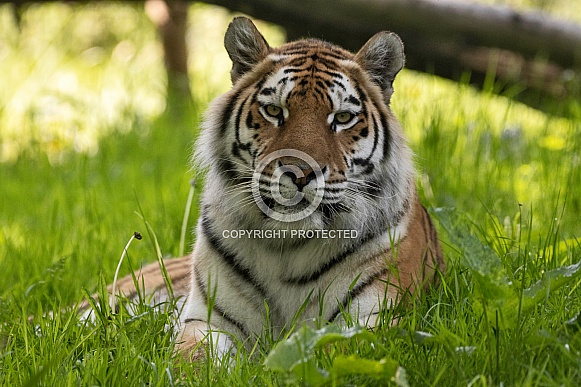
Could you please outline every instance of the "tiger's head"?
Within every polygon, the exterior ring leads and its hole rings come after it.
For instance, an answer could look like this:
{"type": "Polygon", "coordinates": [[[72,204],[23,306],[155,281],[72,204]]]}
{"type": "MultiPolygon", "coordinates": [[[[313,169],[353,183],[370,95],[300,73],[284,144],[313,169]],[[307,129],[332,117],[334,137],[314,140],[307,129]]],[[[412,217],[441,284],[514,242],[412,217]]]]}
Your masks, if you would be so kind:
{"type": "Polygon", "coordinates": [[[253,228],[258,221],[263,227],[276,228],[383,227],[396,226],[405,213],[415,189],[412,158],[399,125],[389,107],[395,77],[404,65],[403,44],[397,35],[387,32],[377,33],[355,54],[324,41],[309,39],[292,42],[273,49],[249,19],[240,17],[233,19],[225,35],[225,47],[233,64],[231,74],[233,86],[229,92],[215,100],[208,110],[201,137],[197,146],[197,157],[208,169],[206,201],[218,202],[231,208],[233,216],[253,228]]]}

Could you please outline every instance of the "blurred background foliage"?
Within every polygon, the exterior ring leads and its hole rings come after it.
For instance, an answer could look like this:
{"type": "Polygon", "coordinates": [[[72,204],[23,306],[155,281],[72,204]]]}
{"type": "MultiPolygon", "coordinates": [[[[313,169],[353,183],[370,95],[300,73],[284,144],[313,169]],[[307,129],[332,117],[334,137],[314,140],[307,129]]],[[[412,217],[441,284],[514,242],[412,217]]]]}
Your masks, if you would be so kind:
{"type": "MultiPolygon", "coordinates": [[[[9,6],[0,7],[0,97],[1,117],[0,126],[2,142],[0,161],[16,160],[24,152],[45,152],[52,162],[60,162],[71,151],[95,155],[99,148],[98,139],[114,130],[127,133],[135,125],[147,124],[162,114],[166,107],[166,77],[163,65],[163,49],[157,37],[157,31],[140,5],[90,3],[86,5],[53,3],[27,6],[18,23],[9,6]]],[[[229,60],[221,45],[224,29],[231,17],[225,9],[196,4],[191,8],[187,40],[194,56],[190,66],[194,99],[203,103],[228,87],[229,60]]],[[[275,44],[283,41],[282,32],[270,26],[275,44]]]]}

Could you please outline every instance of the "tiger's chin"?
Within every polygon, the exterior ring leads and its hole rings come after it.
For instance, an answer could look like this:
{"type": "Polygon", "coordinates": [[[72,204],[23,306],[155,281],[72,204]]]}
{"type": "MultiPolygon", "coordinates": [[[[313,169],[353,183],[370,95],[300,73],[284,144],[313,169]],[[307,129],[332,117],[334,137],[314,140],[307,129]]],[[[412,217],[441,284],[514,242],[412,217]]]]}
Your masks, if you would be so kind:
{"type": "MultiPolygon", "coordinates": [[[[321,210],[321,206],[314,206],[309,200],[304,199],[292,207],[270,202],[267,211],[261,208],[264,216],[264,224],[271,226],[272,229],[287,230],[311,229],[325,227],[324,215],[321,210]]],[[[269,199],[264,200],[269,201],[269,199]]]]}
{"type": "Polygon", "coordinates": [[[258,206],[267,217],[273,218],[283,223],[295,223],[305,219],[309,222],[316,220],[318,226],[320,222],[329,225],[338,214],[345,212],[350,212],[348,206],[340,200],[328,201],[322,200],[318,198],[305,195],[298,203],[293,203],[291,206],[286,203],[280,203],[274,199],[266,196],[261,196],[262,202],[258,206]]]}
{"type": "Polygon", "coordinates": [[[342,202],[336,203],[320,203],[313,208],[311,201],[303,200],[296,205],[289,207],[275,203],[271,203],[267,198],[263,198],[264,202],[269,202],[268,212],[257,206],[250,209],[246,215],[241,216],[247,220],[245,228],[259,229],[262,236],[267,238],[261,239],[261,243],[275,249],[299,247],[312,240],[328,240],[327,234],[343,228],[339,226],[344,223],[337,219],[351,215],[342,202]]]}

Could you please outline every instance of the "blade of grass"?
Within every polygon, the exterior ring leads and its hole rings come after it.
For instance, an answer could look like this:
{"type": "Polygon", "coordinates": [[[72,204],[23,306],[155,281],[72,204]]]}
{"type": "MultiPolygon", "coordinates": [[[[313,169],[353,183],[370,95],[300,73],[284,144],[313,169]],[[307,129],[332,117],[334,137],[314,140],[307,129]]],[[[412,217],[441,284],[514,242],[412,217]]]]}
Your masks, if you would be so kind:
{"type": "Polygon", "coordinates": [[[119,260],[114,276],[112,287],[112,292],[110,300],[110,307],[113,313],[115,312],[116,308],[116,302],[117,298],[116,293],[116,286],[119,273],[122,263],[127,254],[129,248],[134,239],[140,240],[143,238],[139,232],[135,232],[131,237],[123,250],[122,254],[119,260]]]}
{"type": "Polygon", "coordinates": [[[190,215],[192,202],[194,197],[196,180],[192,179],[190,182],[190,188],[187,200],[182,223],[180,237],[179,247],[178,254],[181,258],[185,253],[185,242],[189,217],[190,215]]]}
{"type": "Polygon", "coordinates": [[[141,218],[145,225],[149,236],[153,244],[153,246],[160,269],[170,298],[174,300],[174,293],[172,284],[171,279],[168,274],[163,261],[163,257],[159,243],[156,235],[153,229],[150,224],[145,217],[144,212],[142,208],[136,191],[134,192],[139,211],[135,213],[141,218]]]}

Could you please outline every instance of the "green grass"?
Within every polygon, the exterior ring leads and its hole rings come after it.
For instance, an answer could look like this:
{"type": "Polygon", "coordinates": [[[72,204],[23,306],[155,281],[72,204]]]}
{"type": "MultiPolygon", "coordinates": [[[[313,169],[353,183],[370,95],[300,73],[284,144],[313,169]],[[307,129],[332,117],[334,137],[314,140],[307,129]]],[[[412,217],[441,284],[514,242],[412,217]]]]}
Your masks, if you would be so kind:
{"type": "MultiPolygon", "coordinates": [[[[430,207],[444,241],[448,270],[437,289],[385,313],[387,318],[400,315],[399,325],[351,338],[301,330],[276,349],[288,359],[313,336],[321,340],[303,353],[304,363],[284,368],[269,358],[270,344],[265,344],[249,354],[243,350],[229,368],[209,361],[188,364],[172,356],[171,318],[144,305],[133,305],[135,318],[124,312],[113,315],[105,307],[93,323],[79,324],[73,312],[61,310],[111,282],[120,254],[134,230],[148,236],[140,212],[154,229],[164,256],[177,256],[190,179],[189,160],[200,116],[209,99],[227,88],[229,67],[220,43],[229,14],[196,4],[192,13],[192,38],[209,29],[207,36],[193,40],[192,87],[195,103],[174,105],[178,96],[166,97],[161,52],[154,29],[138,7],[114,5],[81,7],[58,4],[26,8],[19,33],[5,5],[0,10],[0,171],[0,385],[279,385],[288,384],[371,385],[396,383],[395,374],[410,385],[581,385],[581,295],[578,264],[581,258],[581,173],[581,115],[571,119],[550,117],[509,100],[405,70],[397,80],[393,104],[414,149],[420,174],[418,181],[423,201],[430,207]],[[51,318],[42,315],[51,310],[56,311],[51,318]]],[[[154,242],[147,237],[132,244],[122,273],[156,258],[154,242]]],[[[277,29],[267,28],[273,40],[281,39],[277,29]]],[[[194,205],[190,227],[198,215],[194,205]]],[[[188,234],[186,246],[193,244],[193,237],[188,234]]]]}

